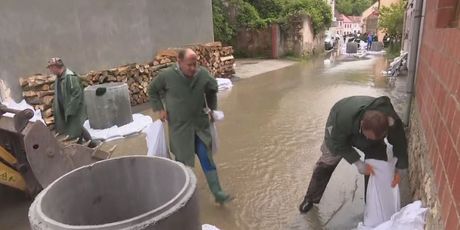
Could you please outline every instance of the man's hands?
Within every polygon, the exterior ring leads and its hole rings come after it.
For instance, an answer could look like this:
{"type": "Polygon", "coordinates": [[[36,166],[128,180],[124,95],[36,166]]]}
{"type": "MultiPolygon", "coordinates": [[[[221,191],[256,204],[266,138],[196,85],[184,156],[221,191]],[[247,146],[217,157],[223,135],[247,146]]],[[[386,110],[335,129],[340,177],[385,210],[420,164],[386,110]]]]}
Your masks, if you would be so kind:
{"type": "Polygon", "coordinates": [[[207,113],[210,121],[212,123],[215,121],[213,113],[213,110],[212,110],[208,108],[204,108],[204,112],[207,113]]]}
{"type": "Polygon", "coordinates": [[[168,113],[166,111],[162,110],[160,112],[160,119],[163,123],[164,122],[168,120],[168,113]]]}
{"type": "Polygon", "coordinates": [[[364,162],[360,160],[359,160],[354,163],[353,163],[357,168],[359,173],[365,175],[373,175],[374,173],[373,167],[371,165],[367,164],[364,162]]]}
{"type": "Polygon", "coordinates": [[[215,122],[214,115],[213,116],[213,112],[211,109],[208,113],[209,117],[211,123],[215,122]]]}
{"type": "Polygon", "coordinates": [[[398,186],[401,180],[401,175],[398,169],[396,169],[394,175],[393,182],[392,180],[391,186],[392,188],[396,187],[397,184],[398,186]]]}
{"type": "MultiPolygon", "coordinates": [[[[354,163],[353,163],[357,168],[359,173],[365,175],[373,175],[375,174],[372,166],[360,160],[359,160],[354,163]]],[[[405,176],[405,171],[400,169],[395,169],[395,171],[393,179],[391,183],[391,187],[393,188],[400,184],[401,180],[401,174],[404,174],[405,176]]]]}

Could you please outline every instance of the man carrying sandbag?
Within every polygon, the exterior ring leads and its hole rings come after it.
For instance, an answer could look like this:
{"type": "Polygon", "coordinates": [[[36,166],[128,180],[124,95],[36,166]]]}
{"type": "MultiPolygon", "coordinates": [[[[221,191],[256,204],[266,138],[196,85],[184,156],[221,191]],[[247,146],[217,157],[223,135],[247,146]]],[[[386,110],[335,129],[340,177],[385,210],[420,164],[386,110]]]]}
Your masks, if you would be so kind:
{"type": "Polygon", "coordinates": [[[398,158],[396,166],[397,170],[392,183],[393,188],[400,180],[400,175],[399,170],[408,168],[407,142],[402,122],[396,113],[388,97],[353,96],[341,100],[334,105],[331,110],[326,124],[324,141],[321,147],[322,155],[317,162],[306,194],[299,208],[301,213],[305,213],[309,211],[315,203],[319,203],[333,172],[342,158],[351,164],[356,166],[360,174],[365,175],[365,186],[367,189],[368,176],[373,173],[372,167],[360,160],[360,155],[353,147],[357,148],[364,152],[366,159],[387,160],[386,145],[384,139],[387,138],[389,143],[393,145],[394,156],[398,158]]]}
{"type": "Polygon", "coordinates": [[[176,160],[188,166],[193,167],[195,160],[195,153],[198,157],[201,165],[206,177],[209,187],[215,198],[216,202],[222,204],[231,200],[231,197],[223,191],[219,182],[216,166],[213,159],[212,150],[212,139],[210,129],[210,123],[213,122],[212,111],[217,108],[217,96],[218,86],[216,80],[211,76],[207,70],[197,64],[197,55],[192,49],[186,49],[178,51],[178,60],[177,64],[170,67],[159,73],[159,74],[149,86],[149,97],[154,111],[159,111],[161,121],[168,121],[170,132],[170,137],[171,151],[175,156],[176,160]]]}

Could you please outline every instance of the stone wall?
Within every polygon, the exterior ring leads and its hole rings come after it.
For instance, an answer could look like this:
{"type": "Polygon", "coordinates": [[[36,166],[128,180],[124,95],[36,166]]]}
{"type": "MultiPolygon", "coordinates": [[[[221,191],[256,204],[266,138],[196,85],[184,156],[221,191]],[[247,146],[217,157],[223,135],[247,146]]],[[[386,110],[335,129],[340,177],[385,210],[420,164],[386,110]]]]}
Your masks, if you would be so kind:
{"type": "Polygon", "coordinates": [[[324,31],[317,34],[314,34],[312,23],[310,17],[306,17],[300,19],[296,21],[295,20],[290,23],[288,27],[282,28],[280,33],[279,54],[281,56],[288,54],[293,54],[299,56],[309,56],[324,52],[324,31]]]}
{"type": "Polygon", "coordinates": [[[431,210],[427,213],[426,220],[427,222],[426,229],[431,230],[435,230],[444,229],[441,219],[440,204],[437,198],[437,187],[435,181],[433,168],[428,154],[427,143],[420,121],[417,105],[415,104],[411,113],[411,117],[409,131],[409,177],[411,192],[411,194],[414,200],[422,200],[424,206],[429,208],[431,210]]]}
{"type": "Polygon", "coordinates": [[[250,29],[246,28],[240,29],[237,33],[236,39],[235,48],[240,55],[244,53],[244,56],[253,57],[271,57],[272,53],[272,48],[273,44],[272,39],[272,27],[266,27],[268,28],[254,29],[250,29]]]}
{"type": "Polygon", "coordinates": [[[308,56],[320,53],[324,51],[324,32],[314,35],[312,23],[309,17],[291,21],[287,26],[274,25],[259,29],[240,29],[237,34],[236,43],[234,46],[237,53],[243,54],[249,57],[267,57],[274,58],[287,55],[308,56]]]}

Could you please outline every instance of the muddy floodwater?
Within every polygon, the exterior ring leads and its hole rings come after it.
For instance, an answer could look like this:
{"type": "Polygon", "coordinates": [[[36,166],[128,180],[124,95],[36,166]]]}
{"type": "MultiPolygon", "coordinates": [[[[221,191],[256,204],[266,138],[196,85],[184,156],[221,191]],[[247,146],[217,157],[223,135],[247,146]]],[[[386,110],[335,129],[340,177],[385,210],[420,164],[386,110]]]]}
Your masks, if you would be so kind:
{"type": "MultiPolygon", "coordinates": [[[[225,120],[218,125],[220,140],[220,151],[215,157],[223,188],[237,198],[226,206],[216,205],[208,189],[198,161],[195,171],[198,177],[201,215],[202,222],[214,225],[224,230],[255,229],[265,230],[286,229],[352,229],[362,220],[364,207],[363,194],[364,180],[357,173],[354,167],[343,161],[339,165],[332,178],[320,204],[312,209],[307,215],[301,215],[298,211],[298,206],[305,193],[314,165],[320,154],[319,148],[323,139],[324,126],[331,106],[341,98],[354,95],[389,95],[396,102],[398,111],[402,111],[404,87],[389,83],[387,79],[379,74],[386,64],[382,57],[373,57],[359,60],[343,57],[336,59],[323,57],[250,78],[238,80],[232,90],[219,93],[219,108],[225,112],[225,120]]],[[[10,191],[2,194],[10,194],[9,202],[0,204],[0,229],[28,229],[27,214],[28,202],[16,194],[12,196],[10,191]]],[[[114,156],[120,155],[146,153],[146,147],[143,136],[115,141],[118,147],[114,156]]],[[[147,109],[143,113],[152,115],[151,110],[147,109]]]]}
{"type": "Polygon", "coordinates": [[[223,93],[219,96],[220,107],[225,113],[225,120],[218,127],[222,147],[216,158],[223,186],[236,197],[235,201],[225,207],[214,205],[199,168],[195,170],[200,179],[201,208],[202,220],[226,230],[237,229],[352,229],[362,220],[364,203],[363,198],[364,179],[357,174],[355,168],[342,161],[333,176],[320,204],[306,215],[299,214],[298,206],[305,193],[314,165],[320,154],[319,149],[323,139],[324,127],[331,106],[341,98],[354,95],[370,95],[374,96],[389,95],[396,101],[401,100],[404,90],[389,85],[386,78],[379,76],[386,64],[384,58],[373,58],[364,60],[344,59],[333,62],[320,58],[306,63],[302,63],[276,71],[239,81],[231,91],[223,93]]]}

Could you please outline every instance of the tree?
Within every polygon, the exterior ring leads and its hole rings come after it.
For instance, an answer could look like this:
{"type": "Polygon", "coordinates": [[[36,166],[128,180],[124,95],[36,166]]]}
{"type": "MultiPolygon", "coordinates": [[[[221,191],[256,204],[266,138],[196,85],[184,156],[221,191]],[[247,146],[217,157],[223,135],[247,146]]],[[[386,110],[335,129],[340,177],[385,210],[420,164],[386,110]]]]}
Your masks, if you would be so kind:
{"type": "Polygon", "coordinates": [[[266,22],[261,18],[257,10],[254,6],[247,2],[243,1],[237,1],[238,5],[237,6],[238,10],[237,17],[238,26],[240,27],[257,28],[264,27],[266,26],[266,22]]]}
{"type": "Polygon", "coordinates": [[[230,43],[235,33],[234,29],[232,27],[229,22],[228,17],[226,13],[224,4],[223,4],[222,0],[212,0],[213,22],[214,33],[214,37],[216,41],[221,41],[225,43],[230,43]]]}
{"type": "Polygon", "coordinates": [[[353,5],[353,15],[359,16],[374,3],[372,0],[356,0],[353,5]]]}
{"type": "Polygon", "coordinates": [[[337,8],[338,11],[346,15],[350,15],[359,16],[376,1],[374,0],[337,0],[336,4],[337,8]]]}
{"type": "Polygon", "coordinates": [[[397,4],[392,4],[388,7],[382,6],[380,10],[379,24],[379,28],[385,31],[388,35],[393,37],[397,37],[401,36],[403,29],[404,11],[405,13],[406,0],[400,0],[397,4]]]}
{"type": "Polygon", "coordinates": [[[341,13],[345,15],[352,15],[353,11],[353,5],[351,1],[349,0],[340,0],[342,1],[337,1],[336,4],[337,10],[341,13]]]}
{"type": "Polygon", "coordinates": [[[247,0],[247,2],[254,6],[257,10],[261,18],[266,19],[276,19],[280,17],[282,10],[283,12],[283,7],[285,4],[287,0],[247,0]]]}
{"type": "Polygon", "coordinates": [[[308,16],[311,18],[314,32],[316,34],[323,30],[327,29],[331,25],[332,21],[332,14],[330,5],[323,0],[291,0],[286,6],[283,14],[286,19],[304,16],[308,16]]]}

